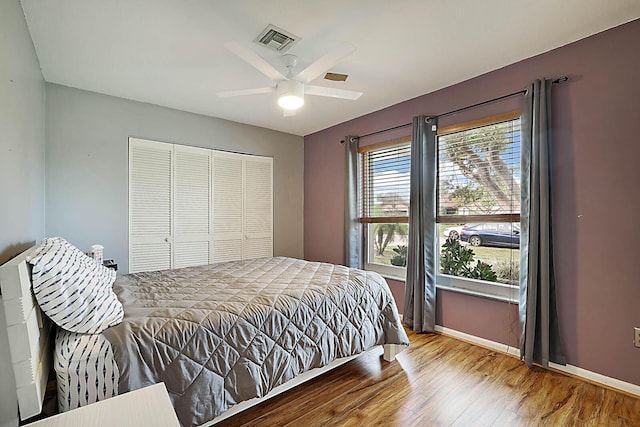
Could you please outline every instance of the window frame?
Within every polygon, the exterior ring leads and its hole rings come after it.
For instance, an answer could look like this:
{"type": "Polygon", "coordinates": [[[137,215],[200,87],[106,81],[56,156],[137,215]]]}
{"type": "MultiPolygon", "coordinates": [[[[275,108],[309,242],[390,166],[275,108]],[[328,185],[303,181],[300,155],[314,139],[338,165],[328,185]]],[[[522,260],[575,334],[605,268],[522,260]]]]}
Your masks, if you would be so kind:
{"type": "Polygon", "coordinates": [[[373,231],[374,224],[385,224],[390,223],[409,224],[408,216],[388,217],[364,217],[364,195],[367,191],[367,178],[364,172],[368,170],[365,158],[365,153],[387,149],[408,146],[410,149],[412,136],[409,135],[357,148],[360,155],[360,165],[363,172],[361,175],[361,181],[359,187],[359,205],[360,218],[359,220],[362,225],[363,247],[363,269],[377,272],[387,278],[396,280],[405,281],[406,277],[406,267],[387,265],[370,262],[370,255],[375,250],[374,245],[370,235],[373,231]]]}
{"type": "Polygon", "coordinates": [[[364,250],[363,252],[364,258],[363,266],[364,270],[373,271],[378,273],[386,278],[402,281],[406,281],[406,267],[381,264],[369,262],[369,255],[374,249],[375,251],[374,245],[369,236],[370,232],[372,232],[372,226],[376,223],[363,223],[364,250]]]}
{"type": "MultiPolygon", "coordinates": [[[[471,294],[514,303],[518,302],[519,296],[519,285],[512,285],[499,282],[492,282],[444,274],[440,273],[440,251],[436,250],[436,287],[444,289],[471,294]]],[[[436,211],[435,227],[438,238],[437,246],[440,242],[441,226],[451,226],[461,223],[499,223],[503,222],[514,223],[519,223],[522,229],[521,214],[460,215],[441,215],[436,211]]],[[[436,138],[445,135],[511,121],[521,118],[521,112],[517,110],[472,121],[457,124],[438,129],[436,138]]],[[[439,200],[439,165],[438,165],[436,183],[436,200],[439,200]]],[[[438,164],[440,152],[436,151],[436,160],[438,164]]],[[[436,139],[436,147],[440,146],[436,139]]],[[[440,208],[437,204],[436,209],[440,208]]]]}
{"type": "MultiPolygon", "coordinates": [[[[449,275],[440,273],[440,249],[436,251],[436,287],[442,289],[513,303],[517,303],[519,299],[519,285],[511,285],[499,282],[492,282],[449,275]]],[[[362,225],[364,269],[380,273],[384,277],[396,280],[406,281],[406,267],[400,267],[369,262],[369,254],[374,250],[370,235],[371,226],[377,223],[408,223],[408,217],[387,217],[379,219],[364,218],[360,217],[360,221],[362,225]]],[[[440,215],[436,215],[435,224],[438,241],[433,243],[439,248],[440,231],[441,225],[451,225],[459,223],[488,222],[503,222],[520,223],[521,228],[520,214],[498,214],[488,221],[486,215],[447,215],[448,220],[444,220],[440,215]]],[[[509,121],[521,118],[521,112],[517,110],[437,129],[437,136],[448,134],[509,121]]],[[[412,143],[410,135],[395,139],[365,146],[358,149],[359,154],[369,151],[373,151],[412,143]]],[[[365,175],[363,172],[358,192],[366,191],[365,180],[365,175]]],[[[360,167],[365,171],[364,156],[360,158],[360,167]]],[[[436,201],[438,196],[439,186],[439,179],[436,179],[436,201]]],[[[436,153],[436,163],[440,153],[436,153]]],[[[362,216],[362,206],[358,209],[362,216]]],[[[358,198],[362,201],[362,192],[358,198]]]]}

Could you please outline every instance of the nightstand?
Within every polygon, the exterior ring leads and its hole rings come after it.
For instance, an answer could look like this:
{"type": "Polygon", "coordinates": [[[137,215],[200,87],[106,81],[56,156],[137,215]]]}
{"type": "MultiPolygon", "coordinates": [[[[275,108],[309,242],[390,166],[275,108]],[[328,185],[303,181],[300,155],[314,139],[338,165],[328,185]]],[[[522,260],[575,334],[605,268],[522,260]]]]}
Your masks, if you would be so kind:
{"type": "Polygon", "coordinates": [[[117,271],[118,267],[117,263],[112,259],[108,259],[103,261],[103,264],[105,267],[113,269],[117,271]]]}
{"type": "Polygon", "coordinates": [[[136,390],[41,420],[28,424],[29,427],[96,427],[129,426],[180,427],[179,423],[166,390],[164,383],[159,383],[148,387],[136,390]]]}

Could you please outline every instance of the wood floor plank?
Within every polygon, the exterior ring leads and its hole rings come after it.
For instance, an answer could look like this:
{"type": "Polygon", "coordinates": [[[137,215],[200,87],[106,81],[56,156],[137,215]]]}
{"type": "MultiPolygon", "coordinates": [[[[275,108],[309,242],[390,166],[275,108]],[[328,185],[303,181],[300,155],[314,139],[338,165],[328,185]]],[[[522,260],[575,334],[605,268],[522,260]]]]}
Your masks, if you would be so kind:
{"type": "Polygon", "coordinates": [[[293,426],[398,426],[406,427],[439,426],[581,426],[640,426],[640,400],[626,395],[553,372],[527,367],[519,359],[437,334],[417,334],[408,332],[412,346],[397,356],[397,360],[390,363],[377,356],[364,355],[322,376],[222,422],[220,426],[250,426],[254,427],[293,426]]]}
{"type": "Polygon", "coordinates": [[[619,393],[612,392],[610,393],[605,393],[604,398],[603,413],[615,414],[628,421],[635,426],[640,426],[640,399],[636,399],[619,393]]]}
{"type": "MultiPolygon", "coordinates": [[[[376,413],[380,412],[379,418],[382,416],[383,401],[392,394],[397,401],[402,402],[410,390],[406,376],[401,369],[389,370],[390,375],[385,376],[376,382],[365,380],[355,386],[341,399],[335,399],[330,405],[322,404],[316,409],[311,410],[301,417],[288,425],[324,426],[343,425],[347,419],[358,416],[358,412],[352,412],[357,408],[365,406],[374,399],[375,408],[371,408],[376,413]]],[[[322,396],[318,397],[322,402],[322,396]]]]}
{"type": "Polygon", "coordinates": [[[513,412],[507,409],[505,409],[497,418],[491,425],[491,427],[502,427],[525,426],[532,426],[536,425],[534,421],[529,419],[524,418],[513,412]]]}
{"type": "Polygon", "coordinates": [[[309,409],[309,404],[305,396],[318,393],[318,399],[325,398],[325,403],[329,403],[334,399],[338,399],[353,388],[355,384],[359,384],[366,380],[375,381],[380,377],[382,371],[379,358],[371,355],[363,355],[363,363],[354,364],[352,369],[344,371],[334,370],[321,377],[304,384],[278,397],[279,405],[275,408],[268,403],[259,405],[251,410],[241,413],[234,417],[234,422],[245,426],[258,425],[262,427],[283,425],[304,415],[309,409]],[[281,410],[286,407],[286,411],[281,410]]]}

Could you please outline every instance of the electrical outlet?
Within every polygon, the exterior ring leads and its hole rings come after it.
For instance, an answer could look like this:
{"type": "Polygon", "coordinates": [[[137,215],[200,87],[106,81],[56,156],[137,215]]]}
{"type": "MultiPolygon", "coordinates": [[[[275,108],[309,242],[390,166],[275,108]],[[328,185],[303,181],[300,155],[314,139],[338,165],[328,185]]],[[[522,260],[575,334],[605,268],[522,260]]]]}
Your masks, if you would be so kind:
{"type": "Polygon", "coordinates": [[[634,330],[634,346],[640,348],[640,327],[635,327],[634,330]]]}

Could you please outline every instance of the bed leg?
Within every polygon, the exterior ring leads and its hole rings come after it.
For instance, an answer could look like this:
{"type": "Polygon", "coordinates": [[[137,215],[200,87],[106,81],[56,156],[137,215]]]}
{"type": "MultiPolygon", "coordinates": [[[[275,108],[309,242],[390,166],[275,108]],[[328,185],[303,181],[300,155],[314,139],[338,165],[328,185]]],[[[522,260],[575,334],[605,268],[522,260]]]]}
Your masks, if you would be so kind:
{"type": "Polygon", "coordinates": [[[397,354],[404,350],[405,346],[404,345],[392,344],[384,344],[383,347],[384,348],[384,352],[383,357],[385,361],[391,362],[396,359],[395,358],[397,354]]]}

